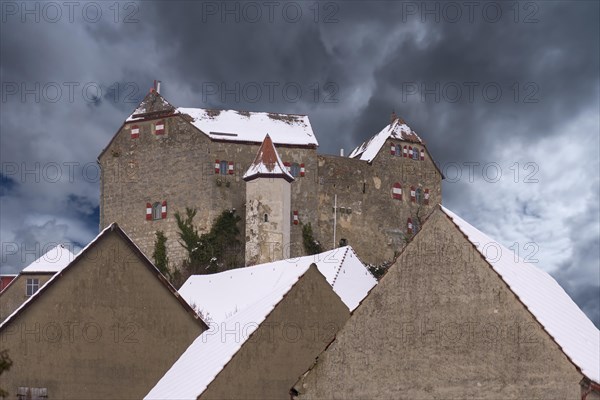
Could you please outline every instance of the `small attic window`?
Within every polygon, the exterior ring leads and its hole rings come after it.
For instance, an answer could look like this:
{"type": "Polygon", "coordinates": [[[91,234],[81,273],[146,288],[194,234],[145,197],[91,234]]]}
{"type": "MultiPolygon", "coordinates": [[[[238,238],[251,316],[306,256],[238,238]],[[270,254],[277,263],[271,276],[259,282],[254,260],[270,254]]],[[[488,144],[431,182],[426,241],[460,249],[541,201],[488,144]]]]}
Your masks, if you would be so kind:
{"type": "Polygon", "coordinates": [[[29,297],[36,293],[39,288],[39,279],[35,278],[28,278],[26,281],[26,296],[29,297]]]}
{"type": "Polygon", "coordinates": [[[264,216],[263,220],[265,221],[263,222],[268,222],[268,214],[265,213],[264,216]]]}

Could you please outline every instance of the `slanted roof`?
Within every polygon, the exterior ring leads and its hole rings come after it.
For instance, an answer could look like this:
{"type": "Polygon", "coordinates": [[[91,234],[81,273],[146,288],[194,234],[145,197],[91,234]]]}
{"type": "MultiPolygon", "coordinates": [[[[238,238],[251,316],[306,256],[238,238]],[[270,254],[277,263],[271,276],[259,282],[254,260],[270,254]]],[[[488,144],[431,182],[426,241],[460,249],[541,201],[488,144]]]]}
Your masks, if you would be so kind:
{"type": "Polygon", "coordinates": [[[244,181],[249,181],[261,177],[275,178],[280,177],[285,179],[289,182],[294,180],[293,176],[288,172],[287,168],[283,163],[277,152],[268,133],[262,143],[253,162],[243,176],[244,181]]]}
{"type": "Polygon", "coordinates": [[[175,107],[169,103],[166,99],[155,90],[152,88],[142,101],[129,117],[125,121],[130,122],[154,118],[159,118],[166,115],[171,115],[175,113],[175,107]]]}
{"type": "Polygon", "coordinates": [[[189,115],[192,119],[191,123],[197,128],[214,140],[258,143],[262,142],[266,133],[270,134],[274,143],[280,145],[291,145],[317,147],[318,142],[313,132],[308,116],[295,114],[284,114],[261,112],[250,112],[231,110],[217,110],[194,108],[176,108],[177,113],[189,115]]]}
{"type": "Polygon", "coordinates": [[[74,259],[74,254],[62,244],[60,244],[51,249],[35,261],[30,264],[22,270],[22,273],[55,273],[60,271],[68,265],[74,259]]]}
{"type": "Polygon", "coordinates": [[[210,329],[199,336],[173,366],[147,395],[144,399],[194,399],[203,392],[240,349],[250,336],[291,289],[314,264],[351,312],[376,284],[376,280],[357,257],[350,245],[340,248],[315,255],[279,261],[248,267],[231,270],[217,274],[192,276],[184,284],[179,292],[184,299],[203,312],[206,317],[211,320],[210,329]]]}
{"type": "Polygon", "coordinates": [[[530,263],[526,263],[519,259],[515,262],[514,252],[501,245],[480,231],[446,208],[440,207],[443,211],[477,249],[496,272],[560,347],[568,358],[592,381],[600,384],[600,332],[595,326],[558,283],[549,274],[530,263]],[[491,243],[500,248],[499,256],[494,252],[492,260],[487,257],[483,248],[491,243]]]}
{"type": "Polygon", "coordinates": [[[421,138],[400,118],[395,118],[392,123],[389,124],[378,133],[353,150],[349,156],[351,158],[357,158],[371,163],[384,145],[387,139],[391,138],[415,143],[424,144],[421,138]]]}
{"type": "MultiPolygon", "coordinates": [[[[280,269],[272,272],[279,278],[274,285],[265,287],[262,298],[224,321],[210,324],[210,329],[202,333],[188,348],[183,354],[143,399],[169,400],[196,399],[216,377],[270,313],[306,272],[309,267],[305,266],[294,267],[282,265],[280,269]]],[[[256,266],[243,269],[256,269],[256,266]]],[[[223,300],[228,295],[222,295],[223,300]]],[[[259,273],[262,277],[267,275],[259,273]]],[[[252,286],[249,282],[248,287],[252,286]]]]}
{"type": "Polygon", "coordinates": [[[214,322],[220,322],[243,310],[250,305],[269,294],[269,290],[276,288],[282,281],[299,277],[312,263],[316,264],[317,268],[348,308],[352,312],[372,288],[376,285],[377,281],[358,258],[351,246],[346,246],[314,255],[262,264],[250,267],[240,268],[209,275],[193,275],[185,282],[179,290],[180,295],[194,308],[195,306],[206,317],[214,322]]]}

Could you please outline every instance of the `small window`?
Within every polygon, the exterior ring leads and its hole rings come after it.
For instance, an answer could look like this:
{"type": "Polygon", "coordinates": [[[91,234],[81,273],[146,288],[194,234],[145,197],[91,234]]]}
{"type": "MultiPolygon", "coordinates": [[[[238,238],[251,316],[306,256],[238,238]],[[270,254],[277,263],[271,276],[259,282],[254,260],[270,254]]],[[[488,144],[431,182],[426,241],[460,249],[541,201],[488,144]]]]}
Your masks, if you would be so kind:
{"type": "Polygon", "coordinates": [[[220,161],[219,168],[220,166],[219,170],[221,175],[227,175],[228,173],[228,162],[226,161],[220,161]]]}
{"type": "Polygon", "coordinates": [[[268,222],[268,214],[265,213],[264,216],[264,222],[268,222]]]}
{"type": "Polygon", "coordinates": [[[44,400],[48,399],[48,392],[47,388],[20,387],[17,387],[17,394],[16,398],[19,400],[44,400]]]}
{"type": "Polygon", "coordinates": [[[396,145],[395,148],[395,155],[398,156],[402,156],[402,147],[400,145],[396,145]]]}
{"type": "Polygon", "coordinates": [[[28,278],[26,282],[26,295],[27,297],[31,296],[35,293],[36,293],[39,288],[39,280],[36,278],[28,278]]]}
{"type": "Polygon", "coordinates": [[[419,222],[418,218],[414,218],[413,221],[413,233],[415,234],[419,232],[420,228],[419,222]]]}
{"type": "Polygon", "coordinates": [[[419,160],[420,158],[420,154],[419,150],[415,147],[416,148],[413,148],[412,158],[415,160],[419,160]]]}
{"type": "Polygon", "coordinates": [[[298,163],[292,163],[291,165],[290,172],[293,177],[295,177],[295,178],[300,176],[301,167],[300,166],[298,163]]]}
{"type": "Polygon", "coordinates": [[[157,220],[162,219],[162,215],[161,204],[158,202],[157,202],[153,204],[152,209],[152,216],[153,220],[157,220]]]}
{"type": "Polygon", "coordinates": [[[417,188],[415,192],[416,199],[416,203],[419,204],[423,204],[423,192],[421,188],[417,188]]]}

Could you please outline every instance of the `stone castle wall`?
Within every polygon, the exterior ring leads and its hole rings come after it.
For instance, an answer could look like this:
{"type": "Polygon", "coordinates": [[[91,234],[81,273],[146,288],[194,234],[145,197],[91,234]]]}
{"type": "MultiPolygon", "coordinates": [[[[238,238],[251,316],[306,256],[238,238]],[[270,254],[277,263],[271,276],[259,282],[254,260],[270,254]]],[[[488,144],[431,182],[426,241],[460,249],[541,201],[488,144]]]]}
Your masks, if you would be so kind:
{"type": "MultiPolygon", "coordinates": [[[[152,256],[156,230],[162,230],[167,237],[168,255],[172,266],[179,266],[185,257],[185,251],[178,242],[175,211],[184,213],[187,206],[198,210],[194,222],[201,233],[208,232],[215,218],[225,209],[236,209],[242,220],[239,225],[243,238],[246,228],[246,185],[243,175],[256,156],[260,144],[241,143],[211,140],[187,121],[185,115],[165,118],[165,135],[154,135],[154,121],[134,122],[140,129],[139,138],[132,138],[130,128],[134,123],[125,124],[99,158],[102,170],[100,228],[117,221],[148,257],[152,256]],[[167,202],[166,219],[146,220],[146,204],[162,203],[167,202]],[[224,175],[215,172],[216,160],[233,162],[232,172],[224,175]]],[[[390,140],[372,163],[345,157],[318,155],[315,148],[275,145],[283,162],[304,164],[305,176],[297,176],[291,185],[291,214],[297,213],[299,224],[290,224],[290,257],[304,256],[302,226],[311,223],[315,237],[327,250],[338,246],[340,239],[346,239],[365,263],[379,264],[390,260],[404,245],[407,234],[407,217],[417,221],[419,215],[425,215],[431,207],[441,201],[441,176],[427,152],[424,161],[389,154],[390,140]],[[410,185],[429,189],[429,205],[410,201],[410,185]],[[333,240],[333,204],[336,193],[338,198],[336,244],[333,240]],[[395,182],[401,182],[403,193],[402,200],[393,198],[392,187],[395,182]]],[[[245,244],[235,250],[244,260],[245,244]]]]}

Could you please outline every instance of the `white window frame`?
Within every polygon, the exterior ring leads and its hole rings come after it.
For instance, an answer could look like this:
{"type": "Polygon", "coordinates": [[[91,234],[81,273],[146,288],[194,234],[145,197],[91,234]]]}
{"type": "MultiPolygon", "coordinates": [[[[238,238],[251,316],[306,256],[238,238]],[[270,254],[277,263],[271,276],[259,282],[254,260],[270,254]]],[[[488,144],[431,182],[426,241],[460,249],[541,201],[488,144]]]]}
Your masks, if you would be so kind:
{"type": "Polygon", "coordinates": [[[39,279],[37,278],[27,278],[26,281],[26,297],[29,297],[36,293],[39,289],[39,279]]]}

